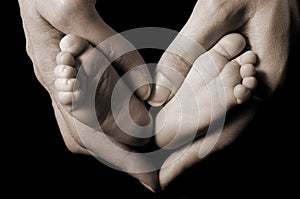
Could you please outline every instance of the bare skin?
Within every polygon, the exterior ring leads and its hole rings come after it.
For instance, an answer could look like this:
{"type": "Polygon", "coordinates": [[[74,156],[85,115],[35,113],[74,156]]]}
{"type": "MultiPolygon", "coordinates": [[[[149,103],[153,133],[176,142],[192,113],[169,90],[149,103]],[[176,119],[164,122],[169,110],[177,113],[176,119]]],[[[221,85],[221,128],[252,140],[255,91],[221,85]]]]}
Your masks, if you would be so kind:
{"type": "MultiPolygon", "coordinates": [[[[206,49],[210,49],[222,36],[232,32],[238,32],[247,38],[247,45],[250,46],[252,51],[256,53],[259,59],[259,63],[257,63],[257,75],[259,87],[250,102],[242,106],[238,107],[238,115],[232,115],[228,118],[221,135],[218,141],[209,154],[233,142],[236,138],[251,121],[258,109],[261,103],[269,98],[280,85],[285,75],[290,47],[293,33],[299,33],[299,17],[297,1],[295,0],[274,1],[254,0],[240,0],[230,1],[222,0],[218,1],[210,0],[198,0],[188,21],[181,31],[181,34],[191,39],[196,41],[206,49]]],[[[178,150],[166,160],[161,170],[159,175],[161,186],[165,187],[175,178],[191,166],[200,162],[203,158],[199,159],[199,150],[202,145],[204,139],[200,138],[193,143],[189,148],[178,150]]],[[[157,83],[152,92],[149,103],[158,106],[170,101],[180,86],[171,89],[173,92],[159,85],[164,85],[166,80],[171,78],[166,73],[164,78],[155,78],[157,83]]],[[[179,72],[186,77],[191,67],[186,61],[172,53],[166,52],[162,57],[158,66],[170,66],[179,72]]],[[[187,54],[194,54],[193,49],[187,49],[190,47],[182,45],[187,54]]],[[[162,67],[157,70],[157,72],[163,71],[162,67]]],[[[194,61],[199,56],[195,54],[194,61]]],[[[179,42],[175,39],[174,43],[179,42]]],[[[174,134],[169,132],[171,136],[174,134]]]]}
{"type": "MultiPolygon", "coordinates": [[[[195,63],[176,96],[165,105],[163,109],[156,118],[156,143],[162,148],[170,142],[177,142],[187,136],[193,139],[192,133],[197,132],[198,129],[206,129],[209,125],[211,120],[215,120],[223,114],[223,110],[227,111],[236,105],[244,103],[250,99],[251,93],[256,87],[257,83],[255,76],[256,71],[254,65],[256,62],[256,56],[251,50],[237,56],[245,48],[246,42],[244,38],[238,34],[234,33],[225,36],[214,46],[207,52],[199,57],[195,63]],[[188,85],[195,93],[194,95],[200,113],[194,115],[189,107],[185,107],[184,104],[191,105],[187,100],[193,97],[193,93],[189,93],[188,85]],[[213,100],[218,98],[223,105],[224,109],[219,108],[212,114],[214,107],[213,100]],[[198,124],[193,127],[189,124],[191,119],[196,121],[195,117],[199,117],[198,124]],[[175,136],[176,140],[172,140],[175,136]],[[186,126],[185,129],[182,125],[186,126]],[[215,88],[216,92],[213,91],[215,88]]],[[[195,110],[197,107],[190,107],[195,110]]],[[[198,132],[199,135],[204,132],[198,132]]]]}
{"type": "MultiPolygon", "coordinates": [[[[113,115],[111,107],[112,94],[116,85],[120,79],[120,77],[116,70],[111,66],[105,56],[100,51],[89,44],[86,40],[74,35],[66,35],[60,42],[61,51],[56,58],[57,65],[54,70],[54,75],[56,76],[55,85],[57,92],[57,98],[59,102],[65,106],[66,110],[80,121],[99,131],[103,131],[106,134],[123,143],[136,146],[145,145],[150,139],[153,127],[149,126],[148,136],[146,134],[146,128],[138,129],[129,122],[125,122],[129,132],[135,136],[130,136],[119,127],[114,118],[126,119],[121,116],[125,114],[124,107],[128,107],[125,100],[118,100],[118,108],[115,109],[116,115],[113,115]],[[95,78],[101,69],[105,67],[105,60],[108,68],[103,72],[102,76],[99,80],[95,78]],[[97,88],[94,94],[92,92],[93,87],[97,88]],[[96,117],[94,118],[93,112],[95,108],[96,117]],[[82,71],[78,77],[77,71],[82,71]]],[[[150,121],[147,111],[143,103],[134,96],[132,96],[130,101],[129,108],[130,115],[134,123],[140,126],[148,125],[150,121]]],[[[127,90],[123,92],[131,93],[127,85],[124,85],[127,90]]],[[[138,77],[131,76],[136,80],[138,77]]]]}
{"type": "MultiPolygon", "coordinates": [[[[104,23],[98,14],[95,8],[96,0],[60,0],[19,0],[19,2],[27,45],[27,51],[33,63],[36,76],[40,82],[49,93],[55,113],[56,118],[62,135],[66,145],[71,152],[85,154],[96,154],[105,153],[108,143],[104,141],[107,137],[97,140],[99,148],[86,148],[77,131],[74,121],[75,118],[68,112],[63,104],[57,99],[58,93],[55,87],[55,82],[56,78],[53,72],[56,66],[56,57],[60,52],[59,44],[65,34],[75,34],[81,36],[95,46],[108,37],[116,33],[104,23]],[[90,31],[85,31],[86,25],[90,31]],[[75,16],[81,16],[76,18],[75,16]]],[[[133,161],[128,153],[128,156],[115,153],[109,157],[113,159],[106,161],[111,162],[126,172],[132,167],[139,165],[152,165],[143,158],[133,161]]],[[[138,65],[143,64],[143,60],[137,52],[133,52],[121,57],[116,60],[118,64],[118,72],[123,73],[138,65]]],[[[147,173],[129,173],[143,183],[148,189],[155,190],[158,186],[158,179],[156,171],[147,173]]],[[[94,143],[93,135],[104,136],[101,131],[95,134],[95,130],[83,123],[79,126],[85,130],[88,136],[94,143]]],[[[141,99],[146,99],[150,94],[150,86],[146,85],[138,90],[136,94],[141,99]]],[[[130,152],[133,150],[110,137],[107,138],[118,147],[130,152]]],[[[104,48],[102,53],[107,53],[104,48]]],[[[114,58],[114,53],[109,56],[114,58]]],[[[112,46],[110,49],[117,49],[112,46]]],[[[79,120],[76,124],[80,124],[79,120]]]]}
{"type": "MultiPolygon", "coordinates": [[[[246,36],[248,43],[260,59],[258,66],[258,75],[264,74],[264,79],[258,79],[262,83],[268,97],[277,88],[283,76],[289,48],[288,35],[292,26],[290,19],[297,19],[295,1],[242,1],[237,0],[229,3],[222,1],[199,1],[189,21],[183,29],[182,33],[195,40],[207,49],[211,48],[223,35],[236,30],[246,36]],[[210,18],[211,14],[220,13],[219,17],[210,18]],[[222,12],[217,12],[213,10],[222,10],[222,12]],[[269,32],[274,32],[270,37],[269,32]],[[283,13],[277,16],[276,13],[283,13]]],[[[103,26],[103,22],[95,12],[94,5],[96,1],[84,0],[86,1],[73,0],[67,4],[68,0],[61,0],[59,6],[55,5],[55,1],[19,0],[26,36],[28,52],[34,64],[34,68],[38,79],[48,91],[53,101],[54,110],[63,136],[67,146],[72,152],[89,154],[82,144],[74,126],[73,119],[61,104],[56,99],[57,93],[54,87],[55,78],[53,71],[56,65],[55,56],[61,51],[58,47],[59,42],[65,34],[75,34],[87,40],[95,46],[113,33],[105,24],[105,32],[94,31],[86,32],[82,25],[88,24],[90,30],[96,27],[103,26]],[[70,16],[73,11],[76,15],[70,16]]],[[[159,179],[161,186],[165,187],[173,179],[187,168],[200,161],[198,155],[198,150],[203,140],[199,139],[186,151],[180,150],[171,155],[164,164],[178,160],[170,166],[161,168],[159,179]]],[[[219,149],[231,143],[244,127],[248,124],[258,108],[258,101],[267,97],[259,95],[250,103],[240,107],[240,115],[231,117],[230,121],[226,123],[223,133],[214,149],[219,149]]],[[[185,70],[183,74],[185,77],[190,68],[186,63],[180,63],[176,57],[167,53],[162,58],[161,63],[185,70]],[[171,63],[177,63],[175,66],[171,63]]],[[[155,86],[150,102],[154,102],[158,105],[170,101],[169,95],[155,86]],[[165,100],[156,101],[155,96],[166,95],[165,100]]],[[[133,175],[154,190],[158,183],[155,173],[149,174],[133,175]]],[[[146,99],[149,93],[147,88],[141,91],[140,99],[146,99]]],[[[131,165],[125,159],[120,161],[120,165],[131,165]]],[[[121,147],[127,148],[117,142],[121,147]]]]}
{"type": "MultiPolygon", "coordinates": [[[[252,51],[248,51],[241,55],[236,57],[245,46],[245,41],[243,37],[238,34],[229,34],[224,37],[208,52],[199,58],[192,74],[185,79],[190,82],[192,89],[197,92],[198,105],[201,112],[201,116],[199,124],[196,128],[204,128],[209,125],[211,119],[211,95],[207,84],[216,85],[217,91],[224,88],[224,98],[219,99],[224,103],[226,111],[235,105],[243,103],[249,99],[251,95],[251,91],[255,89],[257,82],[254,76],[256,71],[253,65],[256,61],[256,56],[252,51]],[[230,60],[235,57],[235,60],[230,60]]],[[[68,110],[72,109],[72,104],[79,100],[85,102],[87,86],[91,84],[88,79],[92,79],[97,72],[97,68],[101,70],[101,60],[95,56],[102,56],[98,53],[91,54],[94,48],[88,44],[88,42],[81,38],[73,35],[67,35],[60,41],[61,51],[57,57],[57,65],[53,72],[57,78],[55,81],[55,87],[58,93],[58,99],[68,110]],[[77,77],[77,72],[81,69],[75,67],[75,63],[81,65],[85,65],[84,59],[95,59],[97,64],[84,67],[85,72],[84,77],[77,77]],[[88,67],[94,67],[93,71],[88,67]]],[[[113,89],[119,79],[118,73],[110,66],[103,75],[105,78],[101,82],[97,88],[96,102],[97,112],[100,112],[98,119],[103,130],[108,129],[111,136],[120,141],[124,140],[125,135],[115,124],[111,113],[107,114],[111,117],[106,117],[104,121],[102,117],[104,112],[110,107],[111,95],[113,89]]],[[[181,115],[191,115],[190,110],[183,110],[184,114],[180,110],[180,104],[176,105],[176,101],[172,100],[164,109],[165,114],[172,116],[166,118],[164,127],[161,131],[157,131],[156,142],[161,147],[167,144],[175,135],[171,136],[167,133],[170,131],[175,133],[179,126],[180,122],[175,120],[181,115]]],[[[82,110],[77,110],[77,119],[88,124],[92,119],[92,112],[86,110],[83,105],[82,110]]],[[[147,118],[143,118],[143,115],[136,113],[132,117],[139,122],[147,122],[147,118]]],[[[132,106],[140,110],[139,103],[133,97],[132,106]]],[[[158,125],[163,119],[160,113],[156,119],[158,125]]],[[[189,133],[184,130],[178,138],[185,136],[189,133]]],[[[183,89],[183,96],[192,96],[183,89]]],[[[221,110],[220,113],[216,113],[213,117],[218,117],[222,114],[221,110]]],[[[143,143],[142,140],[137,140],[136,144],[143,143]]],[[[126,104],[120,106],[125,108],[126,104]]],[[[131,139],[127,137],[126,141],[131,139]]],[[[156,128],[160,128],[159,124],[156,128]]]]}

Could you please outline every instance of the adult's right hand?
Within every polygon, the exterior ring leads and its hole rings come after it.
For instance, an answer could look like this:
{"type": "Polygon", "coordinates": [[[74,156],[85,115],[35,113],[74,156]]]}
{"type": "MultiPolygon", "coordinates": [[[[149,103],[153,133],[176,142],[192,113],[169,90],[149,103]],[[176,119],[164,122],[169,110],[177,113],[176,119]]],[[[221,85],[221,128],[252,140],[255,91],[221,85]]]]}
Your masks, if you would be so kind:
{"type": "MultiPolygon", "coordinates": [[[[128,173],[141,181],[144,185],[153,190],[157,189],[158,183],[157,171],[143,172],[133,172],[152,164],[141,155],[137,157],[132,151],[132,149],[111,137],[96,131],[80,121],[79,121],[66,111],[65,107],[58,102],[56,96],[57,93],[54,84],[55,77],[53,71],[56,65],[55,59],[57,54],[60,52],[59,43],[62,37],[66,34],[72,34],[77,35],[87,40],[95,46],[116,33],[102,21],[95,8],[96,0],[19,0],[20,7],[26,39],[27,51],[33,63],[36,76],[40,82],[50,94],[57,121],[62,135],[66,145],[70,151],[77,153],[93,155],[102,159],[114,166],[128,173]],[[80,129],[80,135],[77,133],[80,129]],[[113,150],[117,148],[121,150],[113,150]]],[[[118,68],[121,73],[125,73],[133,67],[143,64],[142,58],[136,51],[126,54],[121,57],[115,57],[118,52],[118,47],[115,42],[105,49],[102,49],[104,54],[109,53],[107,57],[117,58],[118,68]]],[[[148,111],[144,108],[144,104],[136,97],[134,110],[140,112],[133,115],[138,121],[140,117],[148,116],[148,111]]],[[[150,94],[150,86],[147,84],[136,91],[136,95],[142,100],[147,99],[150,94]]],[[[125,141],[137,143],[137,140],[127,139],[129,137],[124,137],[125,141]]],[[[147,71],[144,71],[145,77],[145,82],[147,82],[147,71]]]]}

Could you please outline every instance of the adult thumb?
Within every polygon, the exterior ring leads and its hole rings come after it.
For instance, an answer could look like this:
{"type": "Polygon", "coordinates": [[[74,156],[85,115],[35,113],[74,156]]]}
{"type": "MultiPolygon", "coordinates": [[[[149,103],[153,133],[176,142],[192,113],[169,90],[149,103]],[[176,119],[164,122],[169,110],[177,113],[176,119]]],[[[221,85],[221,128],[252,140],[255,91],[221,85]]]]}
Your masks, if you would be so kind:
{"type": "Polygon", "coordinates": [[[226,34],[237,30],[246,22],[250,15],[247,13],[246,5],[240,5],[246,3],[240,2],[226,1],[222,0],[218,1],[209,1],[203,0],[197,2],[191,15],[188,21],[174,40],[162,56],[156,68],[154,79],[155,85],[152,89],[152,93],[147,102],[153,106],[160,106],[164,104],[174,96],[176,92],[180,87],[194,62],[198,57],[213,46],[220,38],[226,34]]]}

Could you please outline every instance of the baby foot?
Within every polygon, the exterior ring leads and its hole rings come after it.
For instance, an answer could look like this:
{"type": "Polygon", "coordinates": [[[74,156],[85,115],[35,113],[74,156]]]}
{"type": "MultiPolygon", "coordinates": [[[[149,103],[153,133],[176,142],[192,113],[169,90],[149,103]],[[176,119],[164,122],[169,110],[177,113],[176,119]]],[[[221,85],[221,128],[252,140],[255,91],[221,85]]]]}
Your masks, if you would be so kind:
{"type": "MultiPolygon", "coordinates": [[[[101,53],[89,44],[86,40],[74,35],[67,35],[61,40],[60,45],[61,50],[56,59],[57,65],[54,71],[56,78],[55,83],[55,87],[57,91],[57,98],[60,103],[64,105],[67,111],[71,113],[80,121],[97,130],[102,130],[106,134],[111,136],[117,140],[126,144],[138,146],[146,144],[149,140],[147,136],[143,136],[141,130],[136,128],[128,123],[127,126],[131,134],[129,135],[120,128],[116,122],[112,113],[111,104],[111,100],[114,88],[120,79],[118,74],[101,53]],[[97,75],[101,69],[103,73],[99,81],[97,81],[97,75]],[[97,93],[88,93],[94,89],[97,93]],[[107,69],[103,66],[107,64],[107,69]],[[137,135],[135,137],[130,135],[137,135]],[[98,124],[100,124],[100,129],[98,124]]],[[[148,112],[143,103],[134,96],[132,96],[129,105],[122,101],[119,102],[117,117],[121,120],[129,116],[124,114],[123,107],[129,106],[130,115],[133,121],[138,125],[143,127],[149,124],[150,120],[148,112]]]]}
{"type": "Polygon", "coordinates": [[[173,99],[168,102],[156,117],[156,144],[162,147],[166,145],[172,141],[172,144],[180,142],[180,143],[188,137],[192,139],[196,136],[195,131],[198,135],[210,126],[210,122],[215,120],[226,113],[230,108],[236,105],[244,103],[251,97],[251,92],[256,86],[257,82],[254,76],[256,71],[253,65],[256,61],[256,55],[252,51],[248,51],[237,57],[245,47],[246,43],[245,39],[240,34],[230,34],[225,36],[210,50],[198,58],[195,62],[184,82],[173,99]],[[199,118],[199,120],[196,125],[191,123],[199,118]],[[191,107],[193,99],[196,107],[191,107]],[[214,105],[222,104],[219,108],[214,105]],[[198,110],[197,115],[195,115],[195,110],[198,110]],[[172,140],[175,136],[177,138],[172,140]]]}

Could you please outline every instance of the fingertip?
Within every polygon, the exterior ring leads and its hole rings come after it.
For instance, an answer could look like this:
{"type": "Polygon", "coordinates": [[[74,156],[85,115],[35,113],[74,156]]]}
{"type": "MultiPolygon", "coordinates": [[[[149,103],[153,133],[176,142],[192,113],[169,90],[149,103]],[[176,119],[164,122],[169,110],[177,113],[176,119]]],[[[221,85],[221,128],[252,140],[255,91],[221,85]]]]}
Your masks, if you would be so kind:
{"type": "Polygon", "coordinates": [[[135,94],[142,100],[144,101],[148,99],[150,97],[151,93],[151,82],[152,82],[150,73],[146,67],[142,66],[140,68],[134,69],[131,70],[127,72],[124,78],[122,77],[126,84],[133,90],[135,90],[135,94]]]}
{"type": "Polygon", "coordinates": [[[148,85],[141,86],[141,87],[137,89],[136,93],[140,99],[144,101],[148,99],[150,97],[151,93],[151,88],[150,84],[146,84],[148,85]]]}
{"type": "Polygon", "coordinates": [[[159,179],[161,190],[165,189],[169,184],[175,177],[176,176],[178,175],[174,173],[169,169],[167,168],[161,168],[160,172],[159,173],[159,179]]]}
{"type": "Polygon", "coordinates": [[[149,185],[143,182],[144,181],[139,181],[142,185],[152,192],[155,193],[156,192],[154,188],[153,188],[149,185]]]}
{"type": "Polygon", "coordinates": [[[167,88],[163,86],[159,85],[154,85],[156,86],[153,86],[151,95],[148,100],[148,103],[152,106],[160,106],[164,104],[169,98],[171,94],[171,91],[167,88]]]}
{"type": "Polygon", "coordinates": [[[149,190],[154,193],[158,191],[160,187],[159,177],[157,171],[149,171],[151,172],[141,173],[128,173],[135,178],[145,187],[149,190]]]}

